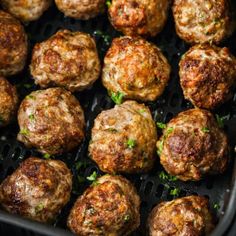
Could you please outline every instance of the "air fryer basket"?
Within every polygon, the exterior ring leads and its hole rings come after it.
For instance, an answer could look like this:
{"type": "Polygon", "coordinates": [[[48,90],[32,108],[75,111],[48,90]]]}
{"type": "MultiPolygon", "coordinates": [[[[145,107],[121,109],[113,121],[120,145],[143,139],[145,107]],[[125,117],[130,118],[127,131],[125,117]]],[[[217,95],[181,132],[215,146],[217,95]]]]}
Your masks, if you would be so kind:
{"type": "MultiPolygon", "coordinates": [[[[216,229],[212,235],[224,235],[232,221],[236,210],[236,186],[235,182],[236,172],[236,166],[233,158],[226,173],[218,176],[208,177],[198,182],[191,182],[185,183],[180,181],[172,182],[164,181],[159,178],[158,173],[163,170],[158,161],[158,159],[153,170],[149,174],[126,176],[136,185],[142,201],[141,208],[141,227],[132,235],[146,235],[146,219],[153,206],[162,201],[174,199],[170,193],[172,189],[177,188],[181,189],[179,197],[194,194],[204,195],[209,198],[212,210],[219,222],[216,229]],[[214,204],[219,204],[221,209],[214,209],[214,204]]],[[[58,217],[53,226],[39,223],[31,221],[0,211],[0,222],[8,223],[13,225],[20,226],[32,231],[47,235],[71,235],[66,226],[66,220],[69,212],[75,200],[90,184],[86,179],[94,170],[101,174],[97,167],[89,158],[87,154],[87,149],[90,138],[90,132],[94,119],[102,110],[111,108],[115,105],[108,96],[106,91],[102,86],[100,81],[97,81],[92,88],[86,91],[74,94],[79,100],[85,112],[86,120],[86,138],[79,148],[73,152],[55,157],[66,162],[71,169],[74,175],[73,193],[70,201],[58,217]],[[78,172],[75,165],[79,161],[85,162],[86,166],[78,172]],[[85,183],[79,183],[78,176],[85,177],[85,183]]],[[[162,97],[154,102],[147,103],[151,110],[155,121],[166,122],[181,111],[191,108],[191,104],[184,99],[179,83],[178,72],[178,63],[181,56],[190,47],[177,37],[174,28],[173,20],[170,13],[168,22],[162,33],[153,39],[148,39],[159,46],[168,59],[172,67],[171,80],[162,97]]],[[[112,27],[109,22],[106,15],[100,16],[94,19],[87,21],[80,21],[65,17],[53,6],[37,21],[29,24],[26,28],[29,37],[31,50],[35,42],[40,42],[46,39],[59,30],[65,28],[78,31],[83,31],[91,34],[95,37],[101,60],[109,46],[112,38],[119,35],[112,27]]],[[[0,130],[0,182],[7,176],[13,172],[24,159],[32,155],[42,156],[33,150],[26,149],[23,145],[16,141],[16,137],[18,130],[17,121],[14,124],[5,128],[0,130]]],[[[231,142],[233,148],[236,144],[236,93],[234,98],[215,112],[221,116],[229,116],[225,124],[225,129],[231,142]]],[[[33,83],[27,66],[24,72],[10,80],[16,84],[21,97],[22,98],[33,90],[38,89],[33,83]]],[[[231,48],[232,53],[236,54],[236,33],[230,38],[221,45],[231,48]]],[[[26,235],[26,231],[22,231],[22,235],[26,235]]]]}

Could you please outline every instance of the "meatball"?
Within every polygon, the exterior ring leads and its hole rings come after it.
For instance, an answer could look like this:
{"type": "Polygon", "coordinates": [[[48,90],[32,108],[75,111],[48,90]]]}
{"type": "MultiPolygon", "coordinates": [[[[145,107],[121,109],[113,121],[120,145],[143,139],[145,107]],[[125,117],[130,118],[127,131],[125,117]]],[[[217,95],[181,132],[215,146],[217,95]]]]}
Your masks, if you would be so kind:
{"type": "Polygon", "coordinates": [[[9,14],[5,12],[0,10],[0,76],[9,76],[14,75],[23,70],[26,62],[28,47],[27,37],[23,27],[18,20],[14,18],[9,14]]]}
{"type": "Polygon", "coordinates": [[[229,5],[229,1],[227,0],[174,0],[173,9],[175,24],[176,29],[178,36],[187,42],[192,44],[209,42],[219,44],[223,39],[227,37],[232,33],[234,28],[229,5]]]}
{"type": "Polygon", "coordinates": [[[19,1],[13,0],[1,0],[1,4],[3,8],[17,18],[24,22],[27,22],[39,19],[44,12],[45,11],[48,9],[52,2],[52,0],[17,0],[19,1]]]}
{"type": "Polygon", "coordinates": [[[227,48],[221,48],[204,44],[205,45],[197,45],[191,48],[182,58],[180,62],[180,73],[179,71],[181,85],[184,93],[185,98],[189,100],[196,106],[202,108],[210,109],[214,109],[232,97],[233,93],[233,89],[236,83],[236,58],[231,54],[227,48]]]}
{"type": "Polygon", "coordinates": [[[55,2],[59,10],[63,12],[66,16],[74,18],[83,20],[87,20],[96,16],[104,12],[105,8],[105,0],[55,0],[55,2]]]}
{"type": "Polygon", "coordinates": [[[208,200],[204,197],[200,196],[188,196],[171,201],[167,202],[163,202],[158,205],[154,208],[150,214],[148,222],[149,234],[151,236],[167,236],[171,235],[176,236],[186,236],[195,235],[193,236],[209,235],[214,228],[213,219],[211,214],[209,210],[209,204],[208,200]]]}
{"type": "Polygon", "coordinates": [[[33,92],[24,99],[21,104],[18,113],[18,120],[20,131],[17,138],[27,146],[36,148],[39,152],[53,155],[54,154],[60,154],[64,152],[70,151],[77,146],[78,146],[84,137],[84,128],[85,124],[83,111],[78,101],[70,92],[60,88],[52,88],[45,90],[40,90],[33,92]]]}
{"type": "Polygon", "coordinates": [[[138,228],[140,221],[140,199],[134,186],[126,179],[120,176],[105,175],[99,178],[94,185],[88,188],[83,195],[78,198],[70,213],[67,223],[72,232],[76,234],[76,235],[85,236],[89,235],[98,236],[106,235],[121,236],[129,235],[133,231],[138,228]]]}
{"type": "Polygon", "coordinates": [[[229,145],[228,140],[224,132],[219,127],[213,115],[209,112],[205,110],[195,109],[190,109],[179,114],[169,122],[164,130],[161,138],[157,143],[158,151],[161,163],[168,173],[184,181],[191,180],[196,181],[201,179],[205,174],[214,174],[223,173],[227,166],[229,159],[229,145]]]}
{"type": "Polygon", "coordinates": [[[0,202],[2,207],[7,211],[14,214],[18,214],[31,219],[42,222],[49,222],[53,221],[70,198],[70,194],[72,187],[72,176],[70,171],[62,161],[54,160],[43,160],[34,157],[30,157],[21,163],[20,167],[11,175],[4,180],[0,186],[0,202]]]}
{"type": "Polygon", "coordinates": [[[107,88],[110,93],[117,93],[119,92],[123,94],[124,98],[135,99],[143,101],[155,101],[163,92],[169,79],[170,73],[170,66],[167,61],[167,60],[161,52],[159,48],[141,38],[133,38],[125,36],[113,40],[112,44],[105,57],[102,78],[103,85],[107,88]]]}
{"type": "Polygon", "coordinates": [[[155,123],[152,118],[149,108],[142,104],[139,104],[134,101],[127,101],[121,105],[116,105],[115,108],[100,113],[94,122],[94,126],[92,130],[92,135],[89,147],[89,152],[91,157],[98,165],[101,170],[108,173],[134,173],[145,172],[152,169],[155,158],[155,144],[157,140],[157,133],[155,123]]]}
{"type": "Polygon", "coordinates": [[[156,36],[163,28],[165,24],[167,19],[170,0],[112,0],[111,6],[109,8],[109,17],[112,24],[116,30],[120,31],[126,35],[137,36],[137,35],[144,36],[156,36]]]}
{"type": "Polygon", "coordinates": [[[35,80],[35,83],[40,85],[40,87],[45,88],[52,86],[64,87],[71,91],[79,91],[89,87],[97,80],[100,74],[100,63],[94,39],[90,35],[80,32],[72,32],[68,30],[61,30],[44,42],[38,44],[34,47],[30,69],[31,69],[31,73],[35,80]]]}
{"type": "Polygon", "coordinates": [[[7,125],[15,118],[16,113],[18,105],[18,97],[17,92],[15,87],[8,82],[5,78],[1,77],[0,78],[0,127],[7,125]]]}

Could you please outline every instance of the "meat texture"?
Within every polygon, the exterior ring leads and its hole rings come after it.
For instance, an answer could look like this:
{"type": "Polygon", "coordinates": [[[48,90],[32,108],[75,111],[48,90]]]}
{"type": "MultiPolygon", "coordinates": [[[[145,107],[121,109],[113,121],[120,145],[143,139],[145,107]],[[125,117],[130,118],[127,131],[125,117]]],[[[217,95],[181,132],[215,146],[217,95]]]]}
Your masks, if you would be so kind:
{"type": "Polygon", "coordinates": [[[228,48],[221,48],[205,44],[203,45],[197,45],[189,49],[183,56],[179,64],[180,68],[179,72],[181,85],[184,93],[185,98],[189,100],[197,107],[208,109],[214,109],[218,107],[231,98],[233,94],[233,90],[236,84],[236,58],[229,52],[228,48]]]}
{"type": "Polygon", "coordinates": [[[34,157],[30,157],[21,163],[21,165],[9,176],[4,180],[0,186],[0,205],[7,211],[14,214],[18,214],[24,217],[41,222],[52,222],[69,200],[72,186],[72,176],[70,171],[62,161],[56,160],[44,160],[34,157]]]}
{"type": "Polygon", "coordinates": [[[137,36],[137,35],[144,36],[156,36],[163,28],[166,22],[168,16],[168,12],[170,1],[168,0],[112,0],[111,6],[109,8],[109,16],[111,23],[115,29],[121,32],[126,35],[137,36]]]}
{"type": "Polygon", "coordinates": [[[72,32],[68,30],[61,30],[47,40],[43,42],[36,44],[34,48],[30,67],[32,76],[35,80],[35,83],[40,85],[40,87],[45,88],[55,86],[64,87],[68,90],[72,91],[79,91],[89,87],[97,80],[100,74],[100,63],[94,39],[90,35],[80,32],[72,32]]]}
{"type": "Polygon", "coordinates": [[[0,78],[0,127],[6,126],[7,125],[16,117],[16,113],[18,106],[18,95],[15,86],[11,85],[5,78],[1,77],[0,78]]]}
{"type": "Polygon", "coordinates": [[[209,112],[205,110],[195,109],[191,109],[180,113],[168,123],[166,128],[164,130],[161,139],[157,142],[157,146],[161,163],[168,173],[175,176],[181,180],[185,181],[190,180],[199,180],[204,176],[208,174],[219,174],[224,172],[229,161],[230,152],[229,151],[229,143],[226,135],[222,129],[218,125],[213,115],[209,112]]]}
{"type": "Polygon", "coordinates": [[[125,98],[133,99],[143,101],[154,101],[162,94],[169,80],[171,70],[167,60],[158,47],[141,38],[135,38],[125,36],[113,40],[112,44],[105,57],[102,78],[103,85],[105,86],[110,94],[115,93],[122,93],[125,98]]]}
{"type": "Polygon", "coordinates": [[[204,197],[200,196],[188,196],[171,201],[167,202],[163,202],[159,204],[154,208],[150,214],[148,223],[149,233],[150,236],[198,236],[209,235],[214,228],[213,219],[209,209],[209,204],[208,200],[204,197]]]}
{"type": "Polygon", "coordinates": [[[104,111],[98,115],[94,122],[94,126],[92,130],[92,135],[89,147],[89,152],[91,157],[98,165],[102,171],[110,173],[133,173],[146,172],[152,168],[155,160],[155,144],[157,140],[157,133],[155,123],[152,118],[149,108],[142,104],[138,104],[136,101],[126,101],[125,103],[116,106],[112,109],[104,111]]]}
{"type": "Polygon", "coordinates": [[[36,148],[38,151],[52,155],[70,151],[81,143],[84,136],[84,128],[85,124],[83,111],[78,100],[67,90],[60,88],[50,88],[45,90],[39,90],[31,93],[21,103],[18,113],[18,120],[20,131],[17,138],[27,146],[36,148]]]}
{"type": "Polygon", "coordinates": [[[93,186],[89,187],[77,200],[70,213],[67,224],[71,231],[77,235],[84,236],[101,236],[105,235],[120,236],[124,236],[128,235],[136,229],[137,229],[140,223],[140,199],[134,186],[126,179],[120,176],[105,175],[99,178],[93,186]]]}
{"type": "Polygon", "coordinates": [[[26,60],[28,48],[27,36],[22,25],[21,25],[19,21],[6,12],[0,10],[0,76],[9,76],[14,75],[23,70],[26,60]]]}
{"type": "Polygon", "coordinates": [[[1,0],[1,4],[4,10],[5,10],[10,13],[17,18],[23,22],[28,22],[33,21],[39,19],[44,12],[48,9],[52,2],[52,0],[5,0],[1,0]]]}
{"type": "Polygon", "coordinates": [[[187,42],[192,44],[201,43],[206,43],[206,42],[219,44],[222,40],[231,35],[235,27],[235,23],[233,19],[233,16],[229,2],[229,0],[174,0],[173,7],[173,12],[177,34],[181,38],[187,42]]]}
{"type": "Polygon", "coordinates": [[[92,18],[104,12],[105,8],[105,0],[55,0],[55,2],[59,10],[63,12],[66,16],[74,18],[83,20],[87,20],[92,18]]]}

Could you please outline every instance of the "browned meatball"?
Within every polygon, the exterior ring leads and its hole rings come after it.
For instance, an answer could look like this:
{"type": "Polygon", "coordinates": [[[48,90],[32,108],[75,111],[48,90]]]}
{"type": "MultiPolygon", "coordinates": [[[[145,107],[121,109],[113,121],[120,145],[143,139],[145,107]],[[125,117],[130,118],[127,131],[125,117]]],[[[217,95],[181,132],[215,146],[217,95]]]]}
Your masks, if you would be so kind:
{"type": "Polygon", "coordinates": [[[69,151],[79,145],[84,136],[84,128],[85,124],[83,111],[78,101],[70,92],[60,88],[51,88],[46,90],[40,90],[33,92],[24,99],[21,104],[18,113],[18,120],[20,131],[17,138],[28,147],[33,147],[43,153],[52,154],[58,154],[69,151]]]}
{"type": "Polygon", "coordinates": [[[211,214],[209,210],[209,204],[208,200],[204,197],[200,196],[190,196],[181,198],[168,202],[163,202],[156,206],[152,211],[149,217],[148,227],[150,236],[200,236],[209,235],[214,228],[213,219],[211,214]]]}
{"type": "Polygon", "coordinates": [[[170,0],[112,0],[111,6],[109,8],[109,16],[111,23],[116,30],[120,31],[126,35],[137,36],[137,35],[144,36],[154,36],[160,32],[163,28],[167,20],[169,4],[170,0]]]}
{"type": "Polygon", "coordinates": [[[71,91],[79,91],[91,86],[98,78],[100,74],[100,63],[94,39],[90,35],[80,32],[72,32],[68,30],[61,30],[47,40],[38,44],[34,47],[31,65],[30,67],[31,73],[35,80],[35,83],[40,85],[43,88],[54,86],[64,87],[71,91]]]}
{"type": "Polygon", "coordinates": [[[24,68],[26,60],[27,54],[28,45],[27,41],[27,37],[23,27],[18,20],[13,17],[9,14],[5,12],[0,10],[0,76],[8,76],[13,75],[19,72],[24,68]]]}
{"type": "Polygon", "coordinates": [[[182,58],[179,65],[180,67],[180,73],[179,71],[181,85],[186,99],[190,100],[195,106],[202,108],[210,109],[214,109],[232,97],[232,91],[235,86],[236,82],[236,58],[231,54],[227,48],[220,48],[215,46],[205,45],[196,45],[189,50],[182,58]]]}
{"type": "Polygon", "coordinates": [[[151,115],[149,108],[142,104],[139,104],[134,101],[127,101],[121,105],[118,105],[114,108],[100,113],[94,122],[94,126],[92,130],[92,135],[89,147],[90,156],[98,165],[101,170],[105,172],[112,173],[122,172],[123,173],[134,173],[145,172],[152,169],[155,158],[155,145],[157,138],[156,127],[151,115]]]}
{"type": "Polygon", "coordinates": [[[1,77],[0,78],[0,127],[7,125],[14,119],[16,114],[18,103],[18,97],[17,92],[15,87],[8,82],[5,78],[1,77]]]}
{"type": "Polygon", "coordinates": [[[233,20],[231,18],[231,14],[228,0],[174,0],[173,8],[173,12],[175,21],[176,30],[179,37],[189,43],[201,43],[210,42],[218,44],[225,38],[231,34],[234,28],[233,24],[233,20]]]}
{"type": "Polygon", "coordinates": [[[113,236],[124,236],[128,235],[138,227],[140,223],[140,199],[134,186],[126,179],[120,176],[105,175],[97,180],[95,184],[87,189],[82,196],[79,197],[71,211],[67,222],[68,226],[76,235],[85,236],[89,235],[94,236],[112,235],[113,236]]]}
{"type": "Polygon", "coordinates": [[[152,44],[141,38],[135,38],[124,36],[113,40],[112,44],[105,57],[102,78],[103,85],[108,89],[109,93],[116,93],[121,92],[124,96],[124,98],[135,99],[143,101],[154,101],[162,94],[168,82],[170,73],[170,66],[167,61],[167,60],[161,52],[159,48],[152,44]]]}
{"type": "Polygon", "coordinates": [[[190,109],[179,114],[169,122],[163,132],[161,139],[157,142],[157,146],[161,163],[168,173],[184,181],[191,180],[200,180],[205,174],[214,174],[223,173],[227,166],[229,159],[229,146],[227,138],[224,132],[219,127],[215,119],[211,113],[205,110],[195,109],[190,109]]]}
{"type": "Polygon", "coordinates": [[[61,11],[67,16],[74,18],[83,20],[87,20],[96,16],[99,14],[104,12],[105,8],[105,0],[55,0],[55,2],[59,10],[61,11]]]}
{"type": "Polygon", "coordinates": [[[42,222],[49,222],[55,219],[64,205],[69,201],[72,184],[72,176],[70,171],[62,161],[54,160],[43,160],[33,157],[31,157],[21,163],[20,167],[11,175],[4,180],[0,186],[0,203],[3,208],[9,212],[14,214],[18,214],[31,219],[42,222]]]}
{"type": "Polygon", "coordinates": [[[36,20],[41,17],[42,14],[48,9],[52,2],[52,0],[5,0],[1,0],[1,4],[3,8],[17,18],[24,22],[26,22],[36,20]]]}

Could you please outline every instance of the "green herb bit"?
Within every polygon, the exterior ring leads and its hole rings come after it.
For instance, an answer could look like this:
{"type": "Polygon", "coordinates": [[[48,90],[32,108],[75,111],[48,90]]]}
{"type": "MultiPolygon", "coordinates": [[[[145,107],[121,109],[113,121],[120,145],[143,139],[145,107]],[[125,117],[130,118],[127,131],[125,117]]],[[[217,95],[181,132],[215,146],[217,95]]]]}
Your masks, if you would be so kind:
{"type": "Polygon", "coordinates": [[[136,141],[132,139],[127,139],[129,140],[125,143],[129,149],[133,149],[136,145],[136,141]]]}
{"type": "Polygon", "coordinates": [[[35,117],[34,118],[34,114],[30,114],[29,117],[29,119],[31,122],[34,121],[35,117]]]}
{"type": "Polygon", "coordinates": [[[161,138],[163,139],[159,142],[158,151],[157,149],[157,154],[160,156],[163,150],[164,144],[164,138],[161,138]]]}
{"type": "Polygon", "coordinates": [[[44,209],[44,205],[41,203],[35,207],[35,212],[36,214],[40,212],[44,209]]]}
{"type": "Polygon", "coordinates": [[[214,209],[219,210],[220,209],[220,205],[217,203],[215,203],[213,207],[214,209]]]}
{"type": "Polygon", "coordinates": [[[119,92],[116,93],[112,92],[111,94],[111,98],[114,102],[115,103],[119,105],[122,103],[124,95],[123,93],[119,92]]]}
{"type": "Polygon", "coordinates": [[[168,180],[169,178],[167,174],[163,171],[162,170],[159,174],[159,178],[163,180],[168,180]]]}
{"type": "Polygon", "coordinates": [[[161,129],[164,129],[168,126],[166,124],[159,122],[157,122],[157,127],[161,129]]]}
{"type": "Polygon", "coordinates": [[[141,114],[145,113],[145,109],[140,109],[139,112],[141,114]]]}
{"type": "Polygon", "coordinates": [[[179,196],[181,190],[179,188],[175,188],[171,190],[170,193],[171,196],[179,196]]]}
{"type": "Polygon", "coordinates": [[[29,130],[25,128],[24,128],[20,130],[20,134],[25,135],[29,135],[29,130]]]}
{"type": "Polygon", "coordinates": [[[28,95],[27,94],[26,99],[29,99],[36,100],[35,96],[32,95],[28,95]]]}
{"type": "Polygon", "coordinates": [[[94,171],[91,175],[87,177],[87,181],[88,180],[92,182],[96,181],[98,177],[98,175],[96,171],[94,171]]]}
{"type": "Polygon", "coordinates": [[[216,115],[216,119],[219,127],[222,128],[224,127],[224,123],[226,119],[227,121],[229,119],[229,115],[221,117],[217,114],[216,115]]]}
{"type": "Polygon", "coordinates": [[[111,1],[110,0],[106,0],[106,4],[108,8],[111,6],[111,1]]]}
{"type": "Polygon", "coordinates": [[[168,127],[170,128],[167,128],[166,132],[165,137],[166,139],[166,135],[167,136],[173,132],[174,128],[173,127],[168,127]]]}
{"type": "Polygon", "coordinates": [[[82,163],[82,161],[78,161],[75,165],[76,170],[79,171],[82,167],[86,168],[87,164],[87,163],[83,161],[82,163]]]}
{"type": "Polygon", "coordinates": [[[106,129],[106,131],[113,132],[114,133],[118,132],[118,130],[114,128],[110,128],[106,129]]]}
{"type": "Polygon", "coordinates": [[[126,214],[124,217],[124,221],[126,222],[130,221],[131,218],[129,214],[126,214]]]}
{"type": "Polygon", "coordinates": [[[50,159],[51,155],[47,153],[46,153],[42,156],[46,159],[50,159]]]}
{"type": "Polygon", "coordinates": [[[203,127],[201,130],[203,131],[201,132],[208,133],[210,132],[210,129],[206,127],[203,127]]]}

